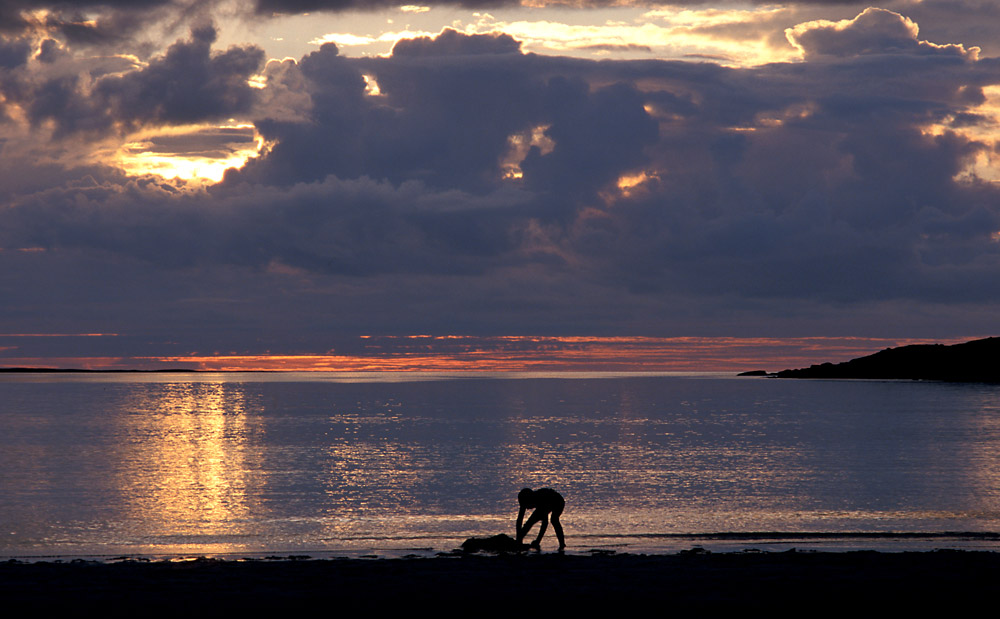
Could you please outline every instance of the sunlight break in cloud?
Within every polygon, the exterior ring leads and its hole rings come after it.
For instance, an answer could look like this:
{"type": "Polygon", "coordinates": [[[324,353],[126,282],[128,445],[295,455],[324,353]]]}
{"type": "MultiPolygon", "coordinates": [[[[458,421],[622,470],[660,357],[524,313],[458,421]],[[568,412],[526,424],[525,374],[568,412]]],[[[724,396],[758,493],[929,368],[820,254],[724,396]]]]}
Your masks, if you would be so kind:
{"type": "Polygon", "coordinates": [[[221,181],[227,169],[241,167],[252,157],[258,156],[264,146],[264,141],[252,124],[233,124],[235,125],[179,127],[149,131],[132,136],[117,152],[117,165],[129,175],[153,174],[168,179],[178,178],[189,181],[200,180],[212,182],[221,181]]]}
{"type": "MultiPolygon", "coordinates": [[[[448,26],[466,34],[505,33],[521,41],[525,51],[551,55],[555,54],[601,58],[709,58],[724,64],[751,66],[794,58],[796,51],[790,46],[775,47],[771,41],[775,26],[770,23],[787,14],[787,9],[764,6],[750,9],[664,9],[637,14],[633,9],[621,10],[621,19],[609,19],[602,23],[574,23],[558,20],[569,15],[546,13],[543,19],[516,19],[520,16],[527,17],[532,13],[501,11],[490,13],[472,13],[472,21],[455,20],[448,26]]],[[[332,42],[342,48],[352,48],[365,54],[385,54],[398,39],[433,36],[432,32],[408,28],[401,30],[385,30],[377,33],[333,32],[311,39],[312,46],[332,42]]]]}
{"type": "Polygon", "coordinates": [[[969,161],[966,167],[956,175],[956,180],[967,182],[985,181],[992,183],[1000,183],[1000,86],[987,86],[982,88],[983,102],[979,105],[971,108],[963,115],[951,115],[942,123],[935,123],[923,128],[926,135],[941,136],[948,132],[954,132],[972,141],[976,141],[985,145],[969,161]]]}
{"type": "Polygon", "coordinates": [[[437,34],[427,31],[402,30],[381,32],[378,36],[364,35],[357,35],[350,33],[329,33],[311,40],[309,44],[320,46],[326,43],[334,43],[340,48],[360,47],[380,45],[380,51],[384,47],[390,49],[398,40],[425,37],[431,37],[437,34]]]}
{"type": "MultiPolygon", "coordinates": [[[[712,31],[711,26],[755,23],[761,15],[756,11],[687,10],[678,12],[662,11],[649,13],[633,21],[612,21],[598,25],[569,24],[551,21],[501,21],[488,14],[463,29],[468,34],[502,32],[521,40],[526,51],[554,54],[570,53],[577,55],[584,53],[591,56],[674,58],[694,57],[713,58],[723,64],[752,66],[792,58],[792,49],[775,49],[768,41],[768,31],[762,30],[756,38],[734,38],[721,31],[712,31]],[[664,23],[660,24],[647,20],[647,15],[664,23]]],[[[763,8],[763,14],[768,16],[773,9],[763,8]]]]}

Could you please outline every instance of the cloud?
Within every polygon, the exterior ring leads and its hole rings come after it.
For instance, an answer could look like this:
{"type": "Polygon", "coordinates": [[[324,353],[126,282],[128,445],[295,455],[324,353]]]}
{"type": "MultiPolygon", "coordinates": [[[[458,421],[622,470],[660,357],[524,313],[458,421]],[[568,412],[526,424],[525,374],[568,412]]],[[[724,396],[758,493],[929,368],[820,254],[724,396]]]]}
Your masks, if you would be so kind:
{"type": "Polygon", "coordinates": [[[5,224],[0,231],[0,286],[13,292],[0,305],[4,315],[42,316],[56,286],[65,286],[73,320],[91,319],[89,331],[120,331],[95,324],[113,317],[136,329],[163,330],[182,351],[234,345],[247,332],[307,349],[345,332],[599,332],[716,329],[854,328],[935,323],[944,317],[990,325],[1000,271],[1000,194],[994,184],[968,174],[972,162],[997,150],[995,93],[1000,84],[1000,62],[925,43],[902,15],[866,12],[845,23],[811,25],[796,32],[806,61],[741,68],[677,61],[594,61],[520,53],[516,40],[502,35],[468,35],[453,31],[398,45],[390,57],[347,58],[331,43],[299,60],[267,63],[263,89],[246,85],[263,58],[255,47],[213,51],[214,31],[200,28],[145,63],[82,75],[63,61],[22,63],[16,49],[6,75],[17,75],[19,88],[4,91],[36,114],[36,133],[13,134],[0,152],[5,224]],[[158,125],[222,120],[240,114],[268,144],[262,154],[209,189],[150,176],[131,177],[96,157],[73,168],[53,154],[79,145],[87,131],[111,136],[122,127],[150,132],[147,151],[165,155],[215,155],[251,140],[249,127],[155,134],[158,125]],[[39,128],[48,122],[63,130],[51,143],[39,128]],[[87,278],[100,296],[87,296],[87,278]]]}
{"type": "Polygon", "coordinates": [[[408,39],[402,39],[395,44],[392,51],[393,56],[406,56],[410,57],[427,56],[441,56],[495,54],[508,54],[520,52],[520,43],[509,35],[500,33],[494,34],[467,36],[459,33],[453,29],[445,28],[440,34],[434,37],[426,36],[408,39]]]}
{"type": "Polygon", "coordinates": [[[225,118],[248,111],[254,101],[254,91],[247,82],[263,63],[263,51],[256,47],[233,47],[221,53],[212,54],[211,47],[216,37],[216,29],[210,25],[192,29],[190,41],[174,43],[162,57],[155,59],[141,70],[103,79],[95,86],[96,95],[110,110],[111,115],[117,122],[139,124],[152,122],[168,124],[190,123],[208,119],[225,118]]]}
{"type": "Polygon", "coordinates": [[[54,137],[61,138],[75,134],[104,134],[113,130],[128,132],[149,124],[156,125],[187,124],[214,119],[226,119],[248,111],[255,102],[256,92],[247,82],[263,63],[263,51],[255,47],[234,47],[220,53],[213,53],[211,47],[217,34],[213,26],[204,26],[192,30],[191,40],[174,43],[163,55],[138,68],[129,60],[114,57],[103,62],[109,69],[100,70],[92,63],[90,72],[78,72],[79,63],[70,57],[62,67],[52,59],[52,69],[34,74],[22,73],[5,95],[24,106],[28,118],[34,126],[51,125],[54,137]]]}
{"type": "Polygon", "coordinates": [[[12,40],[0,39],[0,69],[11,69],[16,68],[25,64],[31,51],[31,46],[30,41],[23,39],[14,39],[12,40]]]}
{"type": "MultiPolygon", "coordinates": [[[[19,33],[41,33],[61,40],[70,45],[83,47],[115,45],[128,41],[145,27],[169,15],[175,15],[191,11],[195,4],[187,0],[4,0],[0,5],[0,32],[19,33]]],[[[199,10],[203,10],[216,2],[205,2],[199,10]]]]}
{"type": "Polygon", "coordinates": [[[786,30],[787,39],[802,51],[807,60],[825,56],[842,57],[872,54],[933,53],[953,54],[974,59],[978,56],[979,48],[973,47],[967,50],[961,45],[939,45],[917,40],[919,29],[915,22],[895,12],[877,8],[868,8],[853,19],[831,22],[823,20],[804,23],[786,30]]]}
{"type": "MultiPolygon", "coordinates": [[[[256,5],[258,12],[262,14],[297,14],[320,11],[376,10],[390,8],[397,8],[411,5],[412,2],[397,0],[257,0],[256,5]]],[[[492,8],[508,5],[516,6],[521,4],[520,0],[445,0],[421,3],[428,6],[457,6],[467,8],[492,8]]]]}

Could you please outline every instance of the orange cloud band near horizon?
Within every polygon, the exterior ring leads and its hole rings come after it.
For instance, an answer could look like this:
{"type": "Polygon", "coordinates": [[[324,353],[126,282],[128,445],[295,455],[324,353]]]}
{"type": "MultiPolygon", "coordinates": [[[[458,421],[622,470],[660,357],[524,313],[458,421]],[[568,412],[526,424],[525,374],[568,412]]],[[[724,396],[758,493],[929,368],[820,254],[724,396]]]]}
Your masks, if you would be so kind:
{"type": "Polygon", "coordinates": [[[0,359],[0,367],[76,368],[91,370],[144,370],[185,369],[205,371],[318,371],[341,372],[390,371],[408,372],[423,371],[736,371],[763,369],[772,371],[826,362],[839,362],[866,355],[888,347],[933,343],[951,344],[976,338],[959,338],[948,340],[839,337],[763,338],[709,337],[596,337],[425,335],[364,336],[364,353],[349,354],[202,354],[132,357],[8,357],[0,359]]]}

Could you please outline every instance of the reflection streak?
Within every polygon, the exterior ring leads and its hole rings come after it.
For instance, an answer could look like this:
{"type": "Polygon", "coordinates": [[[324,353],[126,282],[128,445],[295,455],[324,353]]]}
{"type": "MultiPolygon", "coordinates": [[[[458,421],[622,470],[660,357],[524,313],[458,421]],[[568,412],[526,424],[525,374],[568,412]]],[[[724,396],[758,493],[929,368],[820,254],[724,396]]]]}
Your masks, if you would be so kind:
{"type": "Polygon", "coordinates": [[[130,508],[131,518],[140,522],[150,535],[164,535],[178,539],[209,536],[222,539],[226,535],[236,533],[249,514],[248,486],[252,484],[250,463],[247,459],[248,426],[244,393],[240,387],[221,383],[176,383],[154,386],[137,392],[128,406],[129,414],[124,417],[128,426],[123,433],[128,442],[120,447],[124,455],[119,481],[125,504],[130,508]]]}

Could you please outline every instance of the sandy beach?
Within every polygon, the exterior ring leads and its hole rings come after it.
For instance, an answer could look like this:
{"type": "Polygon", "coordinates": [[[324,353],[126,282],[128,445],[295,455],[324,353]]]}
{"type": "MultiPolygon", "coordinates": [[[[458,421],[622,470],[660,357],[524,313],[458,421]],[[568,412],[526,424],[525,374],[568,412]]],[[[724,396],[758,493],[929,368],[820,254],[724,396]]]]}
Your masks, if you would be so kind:
{"type": "Polygon", "coordinates": [[[8,605],[28,605],[35,610],[56,611],[215,612],[219,611],[266,612],[314,610],[415,612],[418,608],[445,614],[476,612],[490,615],[533,611],[580,612],[653,608],[666,612],[718,610],[763,610],[781,616],[824,610],[864,612],[937,609],[951,613],[993,603],[1000,588],[1000,553],[950,551],[885,553],[861,552],[704,553],[688,552],[671,555],[562,555],[554,553],[506,555],[441,556],[433,558],[307,560],[291,559],[228,561],[205,559],[182,562],[7,562],[0,565],[0,593],[8,605]]]}

